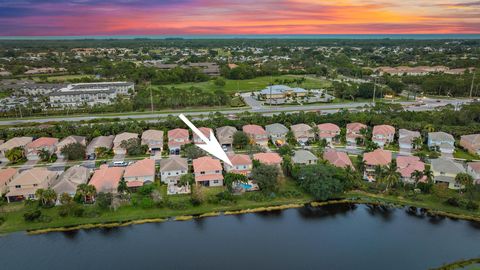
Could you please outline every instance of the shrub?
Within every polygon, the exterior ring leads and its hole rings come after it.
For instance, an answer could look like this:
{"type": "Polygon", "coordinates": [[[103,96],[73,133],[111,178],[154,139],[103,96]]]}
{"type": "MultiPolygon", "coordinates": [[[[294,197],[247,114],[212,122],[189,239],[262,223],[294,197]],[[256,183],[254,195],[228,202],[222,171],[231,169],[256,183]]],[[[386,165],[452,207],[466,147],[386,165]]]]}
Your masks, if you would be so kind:
{"type": "Polygon", "coordinates": [[[32,210],[32,211],[25,212],[23,216],[25,221],[30,222],[36,221],[40,218],[42,214],[40,210],[32,210]]]}
{"type": "Polygon", "coordinates": [[[73,215],[77,217],[81,217],[85,215],[85,209],[83,207],[79,206],[78,206],[74,208],[73,211],[73,215]]]}
{"type": "Polygon", "coordinates": [[[460,207],[460,202],[459,198],[455,197],[451,197],[449,198],[444,202],[447,204],[451,206],[460,207]]]}
{"type": "Polygon", "coordinates": [[[466,209],[469,210],[470,210],[474,211],[479,209],[479,204],[473,201],[468,201],[465,206],[466,209]]]}
{"type": "Polygon", "coordinates": [[[144,208],[145,209],[154,207],[155,203],[152,199],[148,197],[145,197],[141,199],[139,204],[141,208],[144,208]]]}
{"type": "Polygon", "coordinates": [[[174,210],[183,210],[188,208],[188,204],[185,202],[179,202],[167,201],[166,204],[167,207],[174,210]]]}

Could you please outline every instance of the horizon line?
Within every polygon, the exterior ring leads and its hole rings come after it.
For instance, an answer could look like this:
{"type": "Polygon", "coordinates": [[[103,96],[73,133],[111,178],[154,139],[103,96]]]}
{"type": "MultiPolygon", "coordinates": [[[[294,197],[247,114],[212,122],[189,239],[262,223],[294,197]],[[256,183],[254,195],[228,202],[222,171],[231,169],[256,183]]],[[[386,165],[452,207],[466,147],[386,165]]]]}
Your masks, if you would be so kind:
{"type": "Polygon", "coordinates": [[[297,38],[302,39],[329,38],[333,39],[336,37],[351,37],[346,39],[352,39],[352,37],[377,37],[375,39],[384,39],[393,37],[395,39],[409,39],[417,37],[422,37],[425,39],[453,39],[461,37],[469,39],[480,39],[480,33],[417,33],[413,34],[405,33],[395,33],[387,34],[383,33],[379,34],[372,33],[332,34],[323,34],[318,34],[173,34],[165,34],[127,35],[103,35],[99,34],[87,35],[43,35],[21,36],[0,36],[0,40],[40,40],[44,39],[57,40],[77,40],[100,39],[169,39],[173,38],[186,39],[206,39],[210,38],[221,39],[233,39],[237,38],[242,39],[253,39],[257,37],[265,39],[272,39],[280,37],[284,39],[288,39],[297,38]]]}

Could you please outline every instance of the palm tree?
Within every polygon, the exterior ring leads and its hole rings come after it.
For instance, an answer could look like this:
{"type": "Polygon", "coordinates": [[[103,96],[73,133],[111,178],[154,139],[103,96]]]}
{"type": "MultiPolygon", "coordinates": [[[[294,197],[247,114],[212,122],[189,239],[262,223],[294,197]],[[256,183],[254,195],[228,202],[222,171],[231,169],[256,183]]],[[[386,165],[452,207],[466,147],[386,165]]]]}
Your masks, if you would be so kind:
{"type": "Polygon", "coordinates": [[[92,198],[96,195],[96,188],[92,185],[85,184],[81,184],[77,186],[77,192],[76,190],[77,195],[82,197],[84,203],[88,202],[92,198]]]}
{"type": "Polygon", "coordinates": [[[50,159],[51,155],[51,153],[46,149],[40,149],[39,153],[38,154],[41,160],[44,161],[48,161],[50,159]]]}
{"type": "Polygon", "coordinates": [[[126,181],[122,178],[119,183],[117,189],[117,190],[120,194],[124,194],[128,192],[128,187],[126,181]]]}
{"type": "Polygon", "coordinates": [[[416,170],[411,173],[411,176],[414,180],[415,186],[414,184],[415,188],[416,188],[419,181],[424,177],[424,173],[421,171],[416,170]]]}
{"type": "Polygon", "coordinates": [[[41,205],[44,205],[45,204],[44,191],[46,190],[39,188],[41,189],[39,189],[35,192],[35,196],[41,203],[41,205]]]}
{"type": "Polygon", "coordinates": [[[57,198],[57,194],[56,193],[53,189],[49,188],[43,192],[43,196],[45,200],[47,205],[53,205],[55,202],[57,198]]]}
{"type": "Polygon", "coordinates": [[[10,162],[15,163],[19,161],[25,157],[24,152],[24,150],[20,147],[16,147],[6,151],[5,156],[10,162]]]}
{"type": "Polygon", "coordinates": [[[470,191],[473,186],[473,182],[474,180],[472,176],[470,174],[466,173],[460,173],[456,175],[455,180],[457,184],[462,185],[467,192],[470,191]]]}
{"type": "Polygon", "coordinates": [[[394,159],[387,168],[384,173],[385,173],[385,176],[381,178],[381,182],[385,183],[386,185],[385,191],[388,191],[389,188],[395,185],[399,182],[401,176],[399,172],[397,170],[397,165],[394,159]]]}
{"type": "Polygon", "coordinates": [[[412,141],[412,147],[413,149],[417,149],[421,148],[421,147],[423,144],[423,139],[420,137],[415,137],[412,141]]]}
{"type": "Polygon", "coordinates": [[[425,168],[423,172],[423,174],[425,177],[428,183],[432,183],[434,178],[433,172],[428,168],[425,168]]]}

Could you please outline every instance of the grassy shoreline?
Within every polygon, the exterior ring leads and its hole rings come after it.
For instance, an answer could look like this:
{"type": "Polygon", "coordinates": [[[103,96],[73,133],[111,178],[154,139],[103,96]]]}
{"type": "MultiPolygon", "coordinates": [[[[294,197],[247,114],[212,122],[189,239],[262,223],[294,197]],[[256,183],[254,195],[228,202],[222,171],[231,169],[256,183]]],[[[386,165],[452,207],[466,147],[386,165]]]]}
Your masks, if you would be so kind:
{"type": "Polygon", "coordinates": [[[23,222],[10,224],[8,220],[0,226],[0,234],[6,234],[20,231],[24,231],[30,234],[36,234],[87,229],[121,227],[139,224],[170,221],[185,221],[199,218],[214,217],[224,215],[232,215],[289,209],[302,207],[306,205],[314,207],[329,205],[349,203],[362,204],[387,205],[399,207],[409,206],[413,207],[426,209],[425,213],[432,216],[441,216],[456,219],[460,219],[480,222],[480,211],[468,211],[458,208],[454,208],[444,205],[437,205],[426,203],[418,202],[397,197],[368,193],[361,191],[351,191],[334,200],[324,201],[319,202],[315,201],[307,195],[297,198],[290,199],[282,198],[278,198],[271,201],[259,202],[247,201],[237,205],[222,206],[209,204],[182,210],[162,209],[139,209],[131,207],[121,208],[115,212],[111,211],[104,214],[98,217],[88,218],[84,217],[80,218],[71,217],[65,218],[57,218],[50,222],[46,223],[29,223],[23,222]]]}

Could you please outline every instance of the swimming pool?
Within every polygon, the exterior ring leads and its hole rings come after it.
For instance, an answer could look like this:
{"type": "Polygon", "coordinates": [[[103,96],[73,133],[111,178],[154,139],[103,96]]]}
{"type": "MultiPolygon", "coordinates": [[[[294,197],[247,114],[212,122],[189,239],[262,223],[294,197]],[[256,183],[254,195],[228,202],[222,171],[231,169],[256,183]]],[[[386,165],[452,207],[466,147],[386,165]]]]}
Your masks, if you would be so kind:
{"type": "Polygon", "coordinates": [[[240,186],[245,189],[247,190],[252,188],[253,186],[249,184],[244,183],[240,183],[240,186]]]}

